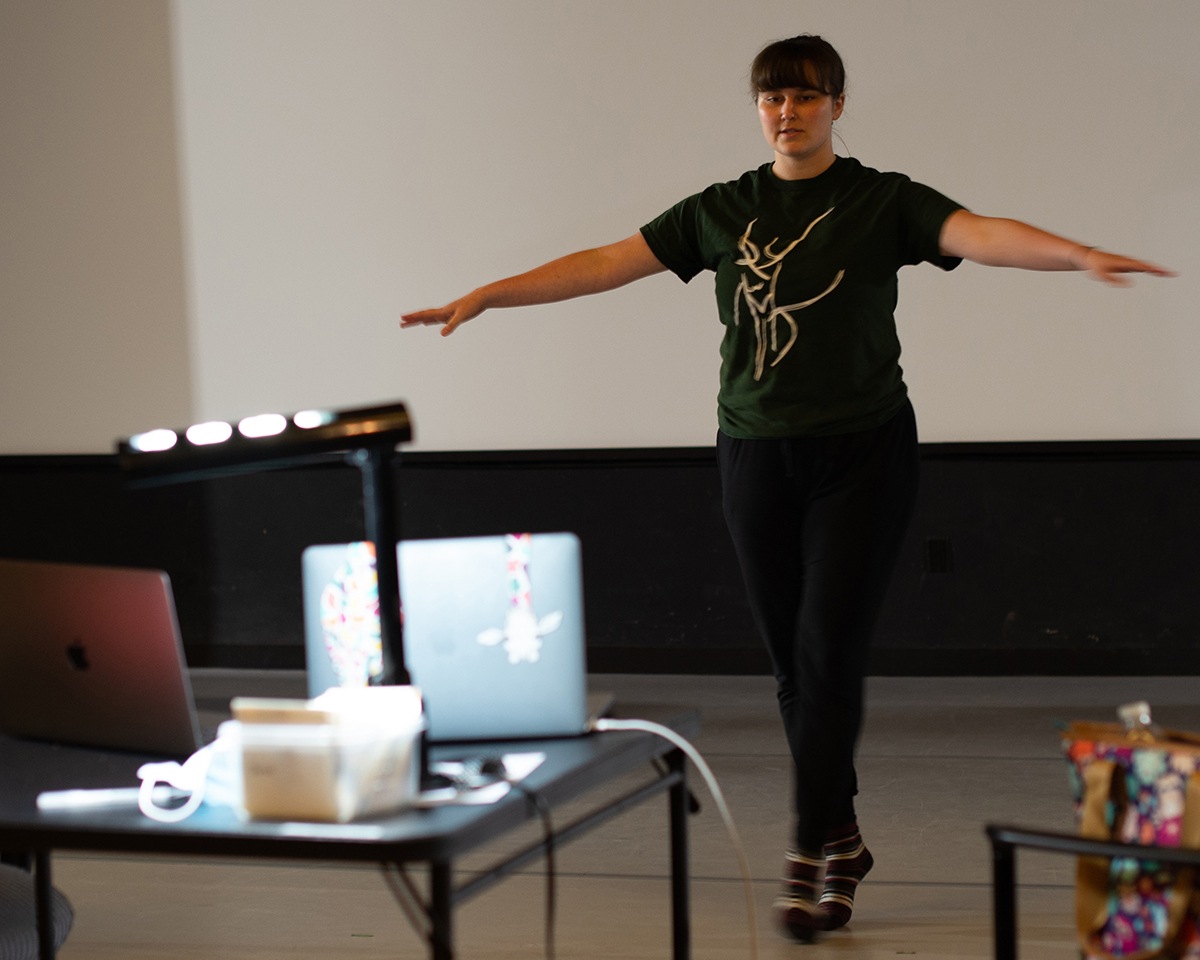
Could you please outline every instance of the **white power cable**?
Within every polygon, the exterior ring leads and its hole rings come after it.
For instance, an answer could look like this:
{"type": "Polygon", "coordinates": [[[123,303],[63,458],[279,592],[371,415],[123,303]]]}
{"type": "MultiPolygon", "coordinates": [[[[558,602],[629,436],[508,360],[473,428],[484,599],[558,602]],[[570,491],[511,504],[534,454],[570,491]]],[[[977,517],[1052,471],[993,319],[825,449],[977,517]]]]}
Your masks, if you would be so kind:
{"type": "Polygon", "coordinates": [[[592,728],[598,732],[621,731],[636,731],[647,732],[661,737],[680,749],[694,764],[704,779],[727,829],[739,863],[743,884],[749,928],[751,960],[757,960],[758,951],[757,920],[751,874],[744,847],[721,789],[711,769],[699,752],[692,744],[669,727],[646,720],[599,718],[593,722],[592,728]]]}

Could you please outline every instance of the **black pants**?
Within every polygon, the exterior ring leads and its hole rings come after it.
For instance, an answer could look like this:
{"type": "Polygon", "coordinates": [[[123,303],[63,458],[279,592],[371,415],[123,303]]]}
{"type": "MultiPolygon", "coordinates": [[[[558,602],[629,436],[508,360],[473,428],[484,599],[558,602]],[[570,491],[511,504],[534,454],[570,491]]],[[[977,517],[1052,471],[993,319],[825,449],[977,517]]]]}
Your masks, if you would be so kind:
{"type": "Polygon", "coordinates": [[[830,831],[854,820],[857,789],[854,756],[861,727],[867,659],[871,636],[915,503],[919,466],[915,416],[908,402],[890,421],[872,430],[836,436],[782,440],[741,440],[719,435],[718,448],[725,515],[744,578],[752,615],[770,654],[778,687],[779,706],[795,768],[796,845],[805,851],[818,852],[830,831]]]}

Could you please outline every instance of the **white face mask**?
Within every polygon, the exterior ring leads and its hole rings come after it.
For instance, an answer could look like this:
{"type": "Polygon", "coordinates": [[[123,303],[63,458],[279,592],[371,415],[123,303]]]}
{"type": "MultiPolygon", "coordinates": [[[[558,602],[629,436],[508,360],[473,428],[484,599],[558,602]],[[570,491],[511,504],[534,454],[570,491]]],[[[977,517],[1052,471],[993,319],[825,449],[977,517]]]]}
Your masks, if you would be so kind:
{"type": "Polygon", "coordinates": [[[204,801],[216,805],[235,806],[238,801],[236,765],[240,758],[236,734],[236,721],[221,724],[216,740],[193,753],[183,764],[173,761],[143,764],[136,773],[141,780],[138,796],[138,806],[143,815],[160,822],[177,823],[192,815],[204,801]],[[186,796],[182,805],[176,802],[186,796]]]}

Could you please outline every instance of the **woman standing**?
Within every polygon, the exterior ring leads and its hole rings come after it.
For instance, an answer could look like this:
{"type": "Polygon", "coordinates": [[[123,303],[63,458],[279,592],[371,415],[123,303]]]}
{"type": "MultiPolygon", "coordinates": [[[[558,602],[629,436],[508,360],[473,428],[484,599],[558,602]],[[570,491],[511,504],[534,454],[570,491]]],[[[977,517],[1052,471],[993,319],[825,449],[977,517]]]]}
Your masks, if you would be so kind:
{"type": "Polygon", "coordinates": [[[951,271],[964,259],[987,265],[1082,271],[1111,284],[1125,284],[1129,273],[1170,274],[1153,264],[1101,251],[1012,220],[983,217],[901,174],[880,172],[834,154],[831,132],[845,105],[845,69],[834,47],[820,37],[804,35],[768,44],[751,65],[751,85],[772,162],[685,199],[626,239],[554,260],[532,271],[483,286],[440,308],[405,314],[401,326],[436,325],[445,336],[489,308],[547,303],[609,290],[668,269],[686,282],[703,270],[714,271],[718,314],[723,325],[717,442],[724,510],[757,627],[772,658],[781,714],[795,769],[795,825],[777,909],[786,931],[805,942],[850,920],[856,886],[874,863],[856,827],[854,755],[859,735],[870,638],[915,501],[918,465],[917,428],[901,373],[895,319],[899,267],[926,262],[951,271]]]}

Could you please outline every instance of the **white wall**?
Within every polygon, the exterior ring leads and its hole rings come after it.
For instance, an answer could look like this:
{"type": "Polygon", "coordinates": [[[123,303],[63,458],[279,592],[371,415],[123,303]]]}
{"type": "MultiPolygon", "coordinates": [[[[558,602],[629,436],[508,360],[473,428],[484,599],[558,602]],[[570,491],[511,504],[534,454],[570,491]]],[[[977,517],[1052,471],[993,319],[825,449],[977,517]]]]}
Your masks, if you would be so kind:
{"type": "MultiPolygon", "coordinates": [[[[81,153],[63,158],[36,199],[5,175],[0,196],[17,211],[19,228],[100,257],[90,270],[70,271],[52,251],[0,266],[0,393],[6,413],[0,452],[108,450],[115,435],[203,418],[405,399],[417,423],[419,450],[711,444],[719,331],[707,276],[685,286],[666,275],[588,301],[487,314],[447,340],[430,330],[398,331],[397,316],[574,249],[622,238],[683,196],[770,159],[744,84],[749,61],[764,41],[804,31],[823,33],[844,53],[851,89],[841,132],[849,151],[873,167],[902,170],[983,213],[1020,217],[1084,241],[1166,262],[1182,276],[1112,291],[1075,274],[1035,275],[966,265],[948,276],[928,266],[904,271],[900,320],[908,377],[926,441],[1196,437],[1200,421],[1197,226],[1200,222],[1199,5],[1193,0],[811,0],[675,0],[440,0],[173,0],[173,59],[179,169],[175,196],[147,183],[138,204],[161,260],[182,256],[182,280],[161,298],[186,312],[187,362],[178,351],[144,348],[173,374],[170,387],[130,374],[121,357],[45,335],[50,320],[68,332],[99,328],[115,343],[180,326],[174,314],[146,301],[85,318],[70,308],[106,282],[135,287],[148,253],[137,235],[96,236],[104,214],[89,214],[79,239],[74,204],[56,202],[52,186],[67,184],[93,205],[126,175],[81,153]],[[163,397],[190,389],[187,415],[163,397]],[[79,371],[70,384],[54,378],[65,362],[79,371]],[[38,431],[12,430],[13,419],[37,423],[38,431]]],[[[48,122],[68,141],[80,123],[102,121],[111,134],[91,151],[122,158],[138,132],[156,157],[173,134],[155,114],[137,131],[126,98],[110,96],[89,122],[35,89],[20,110],[5,107],[0,120],[23,134],[2,172],[48,155],[29,130],[48,122]]],[[[31,0],[0,0],[5,21],[32,20],[69,50],[113,9],[162,12],[162,3],[66,3],[43,15],[31,0]]],[[[11,69],[29,91],[57,73],[29,57],[11,69]]],[[[73,66],[72,82],[111,86],[112,65],[73,66]]],[[[6,217],[0,232],[7,250],[19,230],[6,217]]],[[[21,44],[6,31],[0,55],[21,44]]]]}
{"type": "Polygon", "coordinates": [[[193,409],[174,115],[169,6],[156,0],[0,0],[0,454],[101,452],[144,422],[187,423],[193,409]]]}

